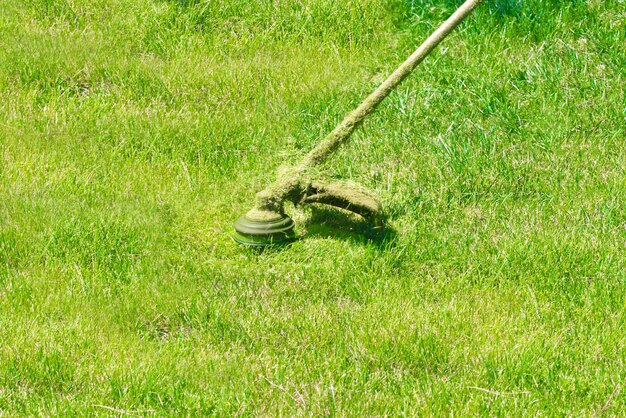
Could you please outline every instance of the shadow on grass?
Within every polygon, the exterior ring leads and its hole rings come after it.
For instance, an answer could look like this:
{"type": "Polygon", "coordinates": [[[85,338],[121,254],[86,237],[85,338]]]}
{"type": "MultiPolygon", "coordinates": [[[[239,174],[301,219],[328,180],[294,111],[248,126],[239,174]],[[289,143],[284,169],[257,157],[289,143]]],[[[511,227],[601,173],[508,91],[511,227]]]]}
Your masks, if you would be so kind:
{"type": "Polygon", "coordinates": [[[311,206],[311,215],[305,224],[307,233],[302,238],[313,237],[339,239],[346,240],[358,244],[371,244],[381,249],[385,249],[392,248],[396,242],[397,232],[383,221],[383,226],[376,226],[362,218],[341,210],[332,208],[317,206],[311,206]]]}

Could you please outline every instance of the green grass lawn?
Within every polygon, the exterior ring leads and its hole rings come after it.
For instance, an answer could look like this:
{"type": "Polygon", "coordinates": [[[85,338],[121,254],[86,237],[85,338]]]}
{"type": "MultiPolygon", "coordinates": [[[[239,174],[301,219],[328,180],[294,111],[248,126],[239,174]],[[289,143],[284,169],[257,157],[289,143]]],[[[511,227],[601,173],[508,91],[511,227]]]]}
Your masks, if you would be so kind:
{"type": "Polygon", "coordinates": [[[280,166],[297,162],[409,54],[457,6],[454,0],[0,0],[0,413],[4,415],[282,416],[515,415],[577,416],[626,415],[626,1],[493,0],[484,5],[440,46],[322,169],[327,177],[357,180],[380,195],[391,231],[384,239],[367,240],[362,221],[324,208],[288,208],[303,238],[287,248],[258,252],[237,245],[231,238],[233,221],[252,206],[254,194],[273,180],[280,166]]]}

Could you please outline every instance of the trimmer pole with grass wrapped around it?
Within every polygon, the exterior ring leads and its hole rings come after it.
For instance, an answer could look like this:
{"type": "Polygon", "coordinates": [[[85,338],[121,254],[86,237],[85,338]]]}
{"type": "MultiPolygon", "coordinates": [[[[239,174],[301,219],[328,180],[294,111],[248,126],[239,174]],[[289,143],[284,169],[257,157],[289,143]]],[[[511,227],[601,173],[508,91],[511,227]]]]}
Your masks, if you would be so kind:
{"type": "Polygon", "coordinates": [[[289,201],[295,204],[320,203],[327,204],[354,212],[375,223],[379,223],[380,203],[372,195],[358,186],[340,182],[330,183],[311,179],[311,171],[348,139],[354,130],[390,93],[399,84],[413,71],[434,48],[484,0],[467,0],[437,29],[430,35],[422,45],[352,112],[315,148],[297,165],[288,169],[270,186],[257,194],[254,208],[238,219],[235,223],[235,240],[240,243],[255,246],[263,246],[290,241],[295,237],[293,220],[285,214],[284,203],[289,201]]]}

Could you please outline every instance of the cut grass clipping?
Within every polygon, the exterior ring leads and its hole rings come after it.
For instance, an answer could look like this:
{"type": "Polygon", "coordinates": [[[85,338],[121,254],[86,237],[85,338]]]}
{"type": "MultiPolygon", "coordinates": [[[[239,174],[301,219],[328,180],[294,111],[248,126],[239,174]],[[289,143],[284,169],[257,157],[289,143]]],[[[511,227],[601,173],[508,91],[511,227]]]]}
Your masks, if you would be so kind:
{"type": "Polygon", "coordinates": [[[392,234],[371,240],[361,232],[370,227],[361,217],[323,205],[285,206],[302,238],[285,249],[246,252],[226,234],[236,216],[248,210],[254,193],[272,182],[280,166],[294,166],[459,6],[452,0],[247,1],[101,0],[0,0],[0,413],[9,416],[81,416],[134,414],[140,416],[477,416],[621,416],[626,414],[626,245],[626,3],[622,1],[485,1],[377,109],[332,159],[316,168],[325,185],[349,178],[379,196],[392,234]]]}

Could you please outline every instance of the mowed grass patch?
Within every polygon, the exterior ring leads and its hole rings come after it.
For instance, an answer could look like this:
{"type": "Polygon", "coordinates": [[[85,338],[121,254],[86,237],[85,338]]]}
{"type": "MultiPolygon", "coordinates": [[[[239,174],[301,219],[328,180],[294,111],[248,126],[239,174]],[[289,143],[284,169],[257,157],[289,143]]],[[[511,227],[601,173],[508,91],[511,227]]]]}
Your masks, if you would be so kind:
{"type": "Polygon", "coordinates": [[[285,248],[259,252],[237,246],[230,237],[233,221],[251,206],[254,193],[274,179],[277,168],[297,161],[411,52],[457,6],[457,1],[163,1],[0,1],[0,341],[0,409],[7,415],[376,415],[620,415],[624,412],[625,300],[625,126],[626,4],[622,1],[487,1],[364,124],[351,141],[321,169],[326,176],[360,181],[381,196],[391,233],[369,240],[360,221],[318,208],[289,208],[304,238],[285,248]]]}

